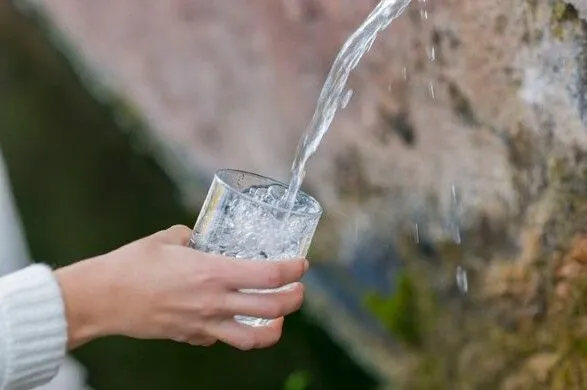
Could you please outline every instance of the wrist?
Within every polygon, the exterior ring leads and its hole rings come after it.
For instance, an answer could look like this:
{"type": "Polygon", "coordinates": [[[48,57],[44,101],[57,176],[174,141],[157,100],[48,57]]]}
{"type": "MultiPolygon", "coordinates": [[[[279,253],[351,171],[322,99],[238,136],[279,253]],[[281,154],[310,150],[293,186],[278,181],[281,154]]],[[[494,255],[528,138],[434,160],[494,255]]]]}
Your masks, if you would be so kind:
{"type": "Polygon", "coordinates": [[[99,257],[87,260],[81,261],[55,271],[55,275],[61,288],[65,307],[68,331],[68,349],[74,349],[94,339],[112,334],[110,323],[112,317],[109,313],[109,301],[110,288],[107,274],[99,257]]]}

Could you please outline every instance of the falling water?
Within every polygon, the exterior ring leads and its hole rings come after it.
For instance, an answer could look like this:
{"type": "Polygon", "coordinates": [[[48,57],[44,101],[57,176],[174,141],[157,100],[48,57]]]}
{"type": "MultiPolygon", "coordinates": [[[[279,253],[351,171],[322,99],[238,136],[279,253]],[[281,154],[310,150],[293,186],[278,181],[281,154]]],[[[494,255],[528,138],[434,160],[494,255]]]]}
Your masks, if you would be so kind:
{"type": "Polygon", "coordinates": [[[462,294],[466,294],[468,291],[468,282],[467,273],[466,269],[461,266],[457,266],[456,273],[456,280],[457,286],[462,294]]]}
{"type": "Polygon", "coordinates": [[[346,84],[351,71],[357,66],[361,58],[371,47],[379,32],[383,30],[406,9],[411,0],[382,0],[371,13],[364,22],[346,41],[336,58],[328,75],[318,100],[314,114],[305,134],[300,141],[292,167],[288,193],[285,202],[285,207],[292,208],[305,175],[306,164],[308,160],[316,151],[323,137],[329,128],[339,107],[345,106],[351,96],[345,90],[346,84]]]}
{"type": "Polygon", "coordinates": [[[448,228],[452,239],[455,244],[460,245],[462,242],[461,234],[460,230],[462,205],[461,197],[459,188],[455,184],[451,184],[451,204],[449,210],[449,224],[448,228]]]}
{"type": "MultiPolygon", "coordinates": [[[[462,201],[459,188],[454,183],[451,187],[451,204],[449,214],[449,226],[448,226],[452,240],[457,245],[462,245],[461,227],[462,213],[462,201]]],[[[457,286],[459,290],[462,294],[467,294],[468,290],[468,282],[467,271],[462,265],[458,265],[456,269],[456,273],[455,277],[457,286]]]]}

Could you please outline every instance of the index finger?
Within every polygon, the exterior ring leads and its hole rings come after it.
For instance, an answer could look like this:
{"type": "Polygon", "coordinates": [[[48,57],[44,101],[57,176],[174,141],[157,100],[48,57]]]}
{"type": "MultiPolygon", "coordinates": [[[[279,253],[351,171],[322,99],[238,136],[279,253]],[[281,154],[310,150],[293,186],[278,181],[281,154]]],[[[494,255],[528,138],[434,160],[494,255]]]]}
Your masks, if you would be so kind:
{"type": "Polygon", "coordinates": [[[227,288],[232,289],[273,289],[281,287],[300,280],[304,274],[308,267],[308,262],[304,259],[276,260],[240,260],[228,258],[224,258],[224,275],[223,279],[227,288]]]}

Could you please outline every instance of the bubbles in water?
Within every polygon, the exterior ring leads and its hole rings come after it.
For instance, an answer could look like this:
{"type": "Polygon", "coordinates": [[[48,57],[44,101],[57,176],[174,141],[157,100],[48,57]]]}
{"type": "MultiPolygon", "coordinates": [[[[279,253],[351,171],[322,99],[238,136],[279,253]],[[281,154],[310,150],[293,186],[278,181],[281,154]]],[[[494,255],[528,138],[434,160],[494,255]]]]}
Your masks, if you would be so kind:
{"type": "Polygon", "coordinates": [[[349,89],[345,94],[341,100],[341,102],[340,104],[343,109],[347,107],[354,93],[352,89],[349,89]]]}
{"type": "Polygon", "coordinates": [[[269,186],[271,187],[263,186],[253,186],[243,192],[258,201],[272,205],[276,205],[276,203],[283,197],[284,190],[280,191],[278,186],[269,186]]]}
{"type": "Polygon", "coordinates": [[[298,200],[295,205],[294,210],[295,212],[302,213],[317,213],[320,211],[319,207],[316,203],[310,202],[308,198],[305,197],[301,199],[303,200],[298,200]]]}
{"type": "Polygon", "coordinates": [[[458,288],[461,293],[466,294],[468,291],[468,281],[467,272],[463,267],[459,266],[457,266],[456,273],[456,283],[458,288]]]}
{"type": "MultiPolygon", "coordinates": [[[[243,191],[243,192],[256,200],[270,205],[276,207],[281,207],[287,193],[286,188],[280,185],[271,185],[269,186],[253,186],[243,191]]],[[[320,211],[317,203],[313,202],[307,196],[298,196],[292,210],[299,213],[316,213],[320,211]]]]}
{"type": "MultiPolygon", "coordinates": [[[[306,238],[312,235],[318,215],[312,216],[303,213],[317,213],[321,210],[319,205],[306,196],[298,196],[294,209],[294,213],[286,213],[282,210],[268,207],[263,207],[238,194],[226,192],[221,200],[221,211],[210,223],[210,225],[201,236],[194,233],[190,246],[211,253],[221,254],[238,258],[255,259],[279,259],[292,257],[304,252],[303,246],[308,242],[306,238]]],[[[278,205],[285,195],[285,187],[278,185],[256,186],[247,189],[242,192],[252,197],[257,201],[274,206],[278,205]]]]}
{"type": "Polygon", "coordinates": [[[266,203],[268,203],[275,206],[280,202],[283,197],[285,190],[283,187],[275,185],[267,187],[266,203]]]}

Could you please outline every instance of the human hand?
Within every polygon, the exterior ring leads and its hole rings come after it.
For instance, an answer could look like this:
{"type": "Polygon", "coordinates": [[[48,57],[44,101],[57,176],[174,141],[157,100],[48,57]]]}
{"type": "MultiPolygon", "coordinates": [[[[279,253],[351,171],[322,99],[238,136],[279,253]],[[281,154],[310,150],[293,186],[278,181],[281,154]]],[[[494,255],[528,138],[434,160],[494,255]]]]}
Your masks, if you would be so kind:
{"type": "Polygon", "coordinates": [[[204,253],[185,247],[192,232],[186,226],[175,226],[129,244],[107,254],[60,269],[55,272],[63,292],[69,329],[69,347],[74,348],[94,338],[111,335],[121,335],[144,339],[170,339],[195,345],[210,345],[219,340],[242,350],[267,347],[276,343],[281,335],[284,316],[300,308],[303,298],[303,285],[299,282],[308,266],[307,260],[299,259],[272,262],[246,261],[204,253]],[[276,318],[267,327],[252,327],[236,322],[233,318],[236,314],[264,318],[276,318]],[[281,287],[292,283],[292,289],[269,294],[241,293],[239,289],[269,289],[281,287]]]}

